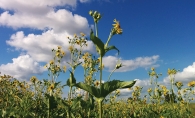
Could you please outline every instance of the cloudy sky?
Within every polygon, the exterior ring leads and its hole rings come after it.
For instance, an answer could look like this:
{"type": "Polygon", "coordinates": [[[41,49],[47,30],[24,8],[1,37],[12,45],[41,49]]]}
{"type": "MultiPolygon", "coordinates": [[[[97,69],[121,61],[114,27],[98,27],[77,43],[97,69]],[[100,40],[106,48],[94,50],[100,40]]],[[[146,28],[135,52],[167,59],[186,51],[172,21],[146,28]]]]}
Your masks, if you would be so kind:
{"type": "MultiPolygon", "coordinates": [[[[33,75],[37,76],[40,79],[47,78],[47,72],[43,67],[46,63],[52,59],[52,54],[51,49],[56,48],[56,46],[61,45],[65,51],[68,52],[68,41],[67,36],[72,36],[76,33],[85,32],[83,33],[89,34],[90,29],[94,27],[93,19],[88,14],[88,10],[96,10],[104,15],[99,23],[99,38],[106,42],[115,17],[119,21],[123,30],[123,34],[114,36],[110,41],[110,45],[115,45],[120,51],[120,55],[116,57],[116,52],[113,51],[104,57],[103,62],[105,66],[105,70],[103,75],[105,82],[110,72],[114,68],[118,59],[121,59],[122,64],[124,65],[118,72],[114,73],[111,79],[130,80],[139,79],[138,85],[148,86],[148,75],[147,73],[151,67],[156,67],[157,73],[161,73],[163,74],[159,79],[159,81],[165,84],[169,84],[169,79],[167,77],[167,68],[173,68],[178,69],[181,71],[175,76],[177,81],[188,82],[195,79],[195,21],[195,0],[190,0],[186,1],[180,0],[176,1],[164,0],[112,0],[29,0],[0,0],[0,72],[3,74],[9,74],[21,80],[28,80],[33,75]]],[[[76,72],[77,81],[82,81],[83,79],[82,70],[77,69],[76,72]]],[[[88,42],[89,46],[84,50],[94,53],[95,49],[90,40],[88,42]]],[[[60,81],[65,82],[69,75],[68,73],[62,75],[57,79],[60,81]]],[[[70,55],[67,53],[65,61],[69,61],[70,55]]]]}

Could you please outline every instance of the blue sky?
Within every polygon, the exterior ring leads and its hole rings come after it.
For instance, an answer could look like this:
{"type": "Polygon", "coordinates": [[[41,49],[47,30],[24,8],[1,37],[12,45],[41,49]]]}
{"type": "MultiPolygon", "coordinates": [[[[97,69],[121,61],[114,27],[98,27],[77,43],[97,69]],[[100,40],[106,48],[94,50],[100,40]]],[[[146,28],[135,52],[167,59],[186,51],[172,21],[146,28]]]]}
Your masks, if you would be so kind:
{"type": "MultiPolygon", "coordinates": [[[[164,75],[158,80],[164,84],[169,84],[167,76],[167,68],[173,68],[180,69],[180,72],[175,76],[177,81],[181,81],[185,83],[195,79],[195,56],[194,52],[195,48],[195,0],[190,0],[186,1],[182,0],[173,1],[167,0],[102,0],[55,0],[51,1],[47,0],[42,0],[42,3],[38,0],[31,0],[31,2],[23,0],[19,2],[15,0],[0,0],[0,45],[1,49],[0,64],[0,70],[2,74],[9,74],[22,80],[28,80],[33,75],[37,76],[40,79],[47,78],[47,71],[43,67],[51,58],[51,49],[56,47],[57,45],[61,45],[65,51],[68,49],[67,36],[73,36],[75,32],[78,34],[82,32],[89,34],[90,29],[94,26],[93,19],[88,14],[89,10],[98,10],[103,16],[98,25],[99,29],[99,38],[106,42],[115,17],[119,21],[123,30],[123,34],[114,36],[110,41],[110,45],[115,45],[120,51],[120,55],[116,58],[116,51],[111,51],[104,59],[105,68],[104,75],[104,80],[106,81],[109,74],[108,70],[114,68],[117,60],[119,57],[124,65],[119,72],[114,73],[111,79],[130,80],[139,79],[138,85],[147,86],[149,77],[147,73],[152,66],[156,67],[158,73],[162,73],[164,75]]],[[[82,70],[78,68],[76,78],[77,76],[78,81],[82,81],[82,70]]],[[[69,75],[69,73],[61,75],[58,80],[65,82],[69,75]]],[[[89,47],[84,51],[94,52],[94,48],[91,42],[89,40],[89,47]]],[[[67,55],[64,61],[68,61],[69,55],[67,55]]]]}

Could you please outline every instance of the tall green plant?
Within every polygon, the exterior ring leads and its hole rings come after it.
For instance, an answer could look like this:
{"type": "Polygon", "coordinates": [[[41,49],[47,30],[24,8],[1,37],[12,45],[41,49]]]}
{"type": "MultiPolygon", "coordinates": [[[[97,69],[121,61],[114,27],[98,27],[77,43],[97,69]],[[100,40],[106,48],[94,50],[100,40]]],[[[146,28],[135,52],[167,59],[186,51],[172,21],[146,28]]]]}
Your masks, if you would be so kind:
{"type": "Polygon", "coordinates": [[[99,21],[102,17],[100,13],[96,11],[90,11],[89,13],[92,17],[94,21],[95,25],[95,30],[96,34],[95,35],[93,30],[91,30],[90,35],[90,39],[94,44],[96,46],[96,50],[98,53],[100,57],[99,58],[100,62],[99,65],[100,69],[99,73],[100,73],[99,83],[99,87],[92,86],[85,83],[79,83],[75,84],[75,86],[84,90],[88,92],[93,96],[94,96],[99,106],[99,118],[102,118],[102,103],[106,96],[113,91],[118,90],[116,89],[128,88],[132,87],[134,85],[136,81],[125,81],[115,80],[102,83],[102,78],[103,62],[102,58],[104,57],[107,52],[114,49],[118,51],[119,54],[119,50],[114,46],[108,46],[108,44],[111,38],[116,34],[122,34],[122,30],[119,23],[116,19],[114,20],[115,24],[113,24],[113,28],[111,30],[110,34],[106,43],[104,44],[102,40],[98,37],[98,23],[99,21]]]}

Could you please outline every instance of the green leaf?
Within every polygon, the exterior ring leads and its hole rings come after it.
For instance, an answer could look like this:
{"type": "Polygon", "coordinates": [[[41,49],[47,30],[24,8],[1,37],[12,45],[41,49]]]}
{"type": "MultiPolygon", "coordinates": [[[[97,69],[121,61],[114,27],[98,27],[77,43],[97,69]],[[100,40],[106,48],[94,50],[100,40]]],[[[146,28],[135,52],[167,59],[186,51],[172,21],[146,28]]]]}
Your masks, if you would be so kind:
{"type": "Polygon", "coordinates": [[[102,39],[100,39],[94,35],[93,30],[91,30],[90,37],[90,38],[95,45],[96,47],[96,49],[101,56],[103,57],[105,53],[104,44],[101,40],[102,39]]]}
{"type": "Polygon", "coordinates": [[[107,95],[113,91],[118,90],[116,89],[128,88],[132,87],[136,82],[137,81],[126,81],[114,80],[112,81],[106,82],[102,84],[101,90],[100,92],[100,88],[97,88],[93,86],[88,85],[84,83],[80,83],[82,82],[75,84],[75,86],[88,92],[95,97],[99,99],[100,97],[101,99],[106,97],[107,95]]]}
{"type": "Polygon", "coordinates": [[[66,83],[69,87],[74,86],[75,83],[76,85],[76,80],[73,73],[69,70],[70,74],[70,78],[68,79],[66,83]]]}
{"type": "Polygon", "coordinates": [[[93,86],[91,86],[87,84],[79,82],[80,83],[75,84],[75,86],[88,92],[95,97],[98,98],[100,97],[100,89],[93,86]]]}
{"type": "Polygon", "coordinates": [[[119,50],[114,46],[109,46],[109,47],[105,49],[105,53],[109,51],[109,50],[113,50],[114,49],[118,51],[118,56],[119,54],[119,50]]]}
{"type": "Polygon", "coordinates": [[[113,91],[118,90],[116,89],[130,88],[137,82],[135,81],[126,81],[115,80],[107,82],[106,82],[102,84],[101,97],[105,97],[104,98],[110,93],[113,91]]]}

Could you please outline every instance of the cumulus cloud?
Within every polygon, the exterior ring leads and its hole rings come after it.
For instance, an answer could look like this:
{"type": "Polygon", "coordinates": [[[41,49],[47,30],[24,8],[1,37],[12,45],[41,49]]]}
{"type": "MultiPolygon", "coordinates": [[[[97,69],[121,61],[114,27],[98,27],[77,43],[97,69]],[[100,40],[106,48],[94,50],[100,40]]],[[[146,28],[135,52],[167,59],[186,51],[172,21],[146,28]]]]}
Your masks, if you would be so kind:
{"type": "Polygon", "coordinates": [[[0,67],[1,73],[3,74],[7,74],[13,76],[13,77],[18,79],[21,80],[27,80],[34,74],[40,74],[46,70],[41,66],[40,66],[38,62],[34,61],[29,55],[22,55],[17,58],[13,58],[12,61],[13,61],[12,63],[2,64],[0,67]]]}
{"type": "MultiPolygon", "coordinates": [[[[55,34],[52,30],[48,30],[50,31],[45,32],[40,35],[30,34],[26,36],[25,36],[23,31],[20,31],[15,34],[12,35],[10,39],[6,41],[7,44],[13,47],[15,47],[15,49],[20,51],[24,51],[32,57],[35,61],[42,62],[48,62],[51,58],[52,60],[52,54],[51,49],[54,48],[55,48],[60,45],[62,48],[67,54],[67,59],[69,56],[68,49],[69,45],[67,37],[70,34],[65,33],[59,34],[55,34]]],[[[84,51],[87,51],[92,52],[94,49],[93,45],[91,41],[88,41],[88,45],[89,44],[85,49],[84,47],[84,51]]]]}
{"type": "MultiPolygon", "coordinates": [[[[53,58],[52,54],[51,49],[55,48],[60,45],[66,53],[65,60],[64,58],[63,63],[70,60],[68,50],[69,45],[68,41],[67,36],[71,37],[74,33],[78,34],[82,32],[88,35],[90,27],[86,18],[81,16],[77,14],[72,14],[72,12],[66,9],[56,9],[57,6],[62,6],[65,8],[69,7],[74,9],[76,6],[78,1],[76,0],[35,0],[28,1],[24,0],[0,0],[0,8],[4,10],[0,15],[0,25],[10,27],[16,29],[20,28],[24,28],[37,29],[43,32],[40,34],[33,34],[33,33],[25,35],[25,31],[18,31],[10,37],[10,39],[6,41],[7,44],[13,47],[17,50],[21,52],[21,54],[28,55],[28,57],[24,56],[20,56],[13,59],[13,63],[9,63],[1,66],[1,71],[17,77],[15,78],[26,78],[28,74],[32,74],[29,72],[37,73],[32,71],[33,67],[37,70],[37,67],[30,64],[25,65],[30,67],[29,68],[25,67],[26,71],[24,71],[25,74],[18,72],[24,72],[16,70],[19,68],[22,69],[19,64],[20,60],[24,60],[29,58],[33,63],[33,61],[37,63],[42,62],[47,62],[53,58]],[[13,68],[8,70],[12,65],[18,65],[13,68]],[[7,70],[2,69],[6,68],[7,70]]],[[[92,42],[88,40],[88,46],[83,51],[93,52],[94,48],[92,42]]],[[[85,0],[81,0],[81,2],[88,2],[85,0]]]]}
{"type": "Polygon", "coordinates": [[[35,29],[44,30],[52,29],[56,32],[66,32],[70,34],[79,33],[81,32],[88,33],[89,29],[89,25],[87,19],[77,14],[73,14],[69,11],[65,9],[61,9],[55,10],[56,5],[57,6],[65,6],[63,5],[75,6],[77,2],[76,0],[52,0],[54,1],[46,0],[41,1],[39,0],[31,0],[30,2],[25,0],[18,1],[14,0],[0,0],[0,8],[1,8],[7,11],[4,11],[4,12],[0,14],[0,25],[6,26],[14,28],[31,28],[35,29]],[[13,10],[13,13],[9,12],[13,10]]]}
{"type": "MultiPolygon", "coordinates": [[[[195,62],[191,65],[190,65],[182,70],[183,71],[178,72],[175,76],[175,82],[178,81],[180,81],[186,84],[187,83],[193,80],[195,80],[195,62]]],[[[166,83],[170,83],[170,78],[169,77],[165,77],[163,81],[166,83]]]]}
{"type": "MultiPolygon", "coordinates": [[[[124,72],[134,70],[140,67],[145,68],[147,68],[153,66],[159,66],[155,63],[158,61],[159,57],[159,55],[153,55],[155,56],[147,57],[138,57],[132,60],[126,60],[120,59],[121,64],[125,66],[123,66],[118,70],[116,71],[119,72],[124,72]]],[[[110,71],[114,69],[118,60],[118,58],[114,56],[106,56],[108,57],[104,57],[103,60],[104,66],[110,71]]]]}
{"type": "Polygon", "coordinates": [[[90,2],[90,0],[80,0],[81,4],[82,3],[90,2]]]}

